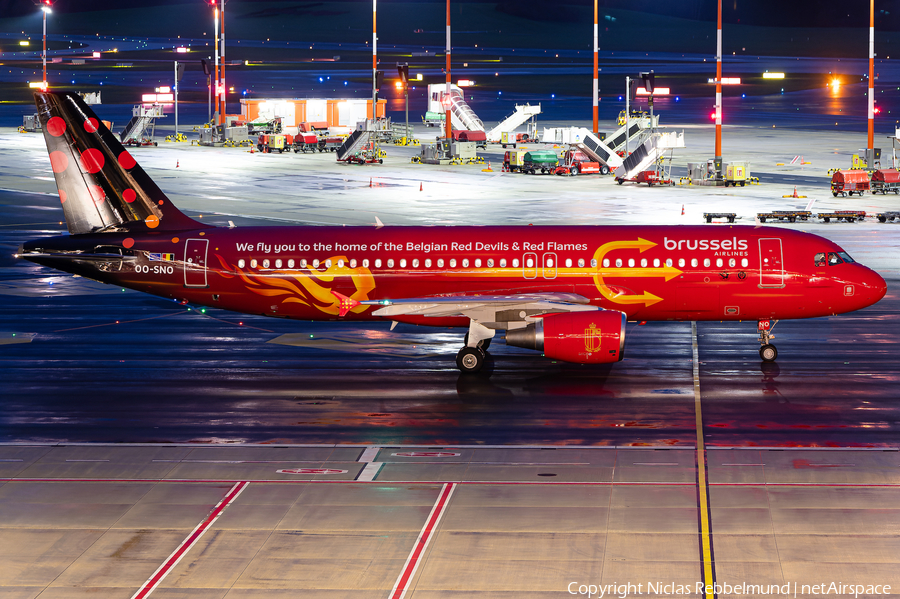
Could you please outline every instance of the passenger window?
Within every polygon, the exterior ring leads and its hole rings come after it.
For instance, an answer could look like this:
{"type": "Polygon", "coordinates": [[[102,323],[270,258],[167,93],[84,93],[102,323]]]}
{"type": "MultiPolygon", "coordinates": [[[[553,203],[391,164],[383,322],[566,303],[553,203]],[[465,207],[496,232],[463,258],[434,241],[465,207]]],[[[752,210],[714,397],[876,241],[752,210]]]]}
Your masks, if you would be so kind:
{"type": "Polygon", "coordinates": [[[621,268],[623,263],[621,259],[617,258],[615,262],[615,266],[618,268],[621,268]]]}
{"type": "Polygon", "coordinates": [[[270,262],[268,259],[264,259],[263,264],[263,268],[269,268],[270,266],[270,262]]]}
{"type": "Polygon", "coordinates": [[[493,259],[488,259],[487,261],[487,265],[488,267],[492,267],[494,266],[494,262],[493,259]]]}
{"type": "Polygon", "coordinates": [[[610,266],[610,262],[608,258],[604,258],[602,262],[603,267],[606,268],[610,266]]]}
{"type": "Polygon", "coordinates": [[[705,260],[704,258],[703,265],[705,267],[710,267],[711,263],[710,259],[706,258],[705,260]]]}
{"type": "Polygon", "coordinates": [[[374,265],[376,268],[380,268],[382,266],[382,262],[381,259],[376,259],[374,265]]]}
{"type": "Polygon", "coordinates": [[[815,253],[814,260],[815,267],[824,267],[827,265],[826,258],[826,254],[823,252],[815,253]]]}
{"type": "Polygon", "coordinates": [[[519,260],[517,259],[513,259],[512,265],[514,268],[518,268],[519,266],[519,260]]]}
{"type": "Polygon", "coordinates": [[[413,268],[418,268],[420,263],[419,260],[420,259],[413,259],[412,264],[413,268]]]}
{"type": "Polygon", "coordinates": [[[343,268],[345,264],[343,259],[339,259],[337,263],[337,265],[339,268],[343,268]]]}
{"type": "Polygon", "coordinates": [[[349,264],[350,268],[356,268],[357,266],[357,260],[355,259],[351,259],[349,264]]]}
{"type": "Polygon", "coordinates": [[[583,268],[585,264],[585,263],[584,259],[579,259],[578,262],[578,267],[583,268]]]}
{"type": "Polygon", "coordinates": [[[828,265],[835,265],[843,263],[843,262],[836,252],[828,252],[828,265]]]}
{"type": "Polygon", "coordinates": [[[251,259],[250,264],[251,268],[257,268],[258,263],[256,259],[251,259]]]}
{"type": "Polygon", "coordinates": [[[332,264],[332,260],[330,259],[326,259],[325,264],[326,268],[331,268],[332,264]]]}
{"type": "Polygon", "coordinates": [[[302,259],[301,258],[300,263],[301,268],[305,268],[307,265],[307,263],[306,259],[302,259]]]}
{"type": "Polygon", "coordinates": [[[476,266],[474,267],[481,267],[481,259],[475,259],[474,265],[476,266]]]}
{"type": "Polygon", "coordinates": [[[406,259],[401,259],[399,263],[401,268],[405,268],[407,263],[406,259]]]}
{"type": "Polygon", "coordinates": [[[449,266],[452,268],[455,268],[457,263],[455,259],[451,259],[449,262],[449,266]]]}
{"type": "Polygon", "coordinates": [[[245,266],[245,261],[244,259],[240,259],[238,262],[238,267],[240,268],[244,268],[245,266]]]}
{"type": "Polygon", "coordinates": [[[462,262],[462,267],[468,267],[469,265],[469,260],[467,259],[463,259],[462,262]]]}
{"type": "Polygon", "coordinates": [[[597,261],[596,259],[592,259],[591,262],[591,266],[592,268],[596,268],[597,266],[597,261]]]}
{"type": "Polygon", "coordinates": [[[648,266],[648,262],[646,258],[642,258],[640,262],[640,266],[643,268],[645,268],[648,266]]]}
{"type": "MultiPolygon", "coordinates": [[[[741,261],[741,265],[744,269],[745,268],[748,266],[749,262],[747,258],[743,258],[741,261]]],[[[733,262],[733,259],[732,260],[733,262]]]]}
{"type": "Polygon", "coordinates": [[[318,259],[314,259],[312,264],[313,268],[318,268],[320,264],[320,262],[318,259]]]}
{"type": "MultiPolygon", "coordinates": [[[[658,258],[653,260],[653,267],[656,268],[660,267],[660,261],[658,258]]],[[[670,266],[670,264],[667,264],[667,266],[670,266]]]]}
{"type": "Polygon", "coordinates": [[[567,258],[565,264],[567,268],[571,268],[572,266],[572,260],[567,258]]]}
{"type": "Polygon", "coordinates": [[[691,267],[695,267],[695,269],[698,265],[698,261],[696,258],[692,258],[694,259],[691,259],[691,267]]]}
{"type": "Polygon", "coordinates": [[[368,268],[370,263],[368,259],[364,259],[363,258],[362,265],[364,268],[368,268]]]}
{"type": "Polygon", "coordinates": [[[507,266],[507,262],[506,259],[500,259],[499,267],[504,268],[507,266]]]}
{"type": "Polygon", "coordinates": [[[721,268],[723,265],[723,259],[719,258],[716,261],[716,266],[717,268],[721,268]]]}
{"type": "Polygon", "coordinates": [[[673,262],[671,258],[667,259],[666,259],[665,263],[666,267],[672,267],[673,263],[673,262]]]}
{"type": "Polygon", "coordinates": [[[684,267],[685,265],[685,259],[681,258],[678,261],[678,266],[680,267],[684,267]]]}
{"type": "Polygon", "coordinates": [[[526,263],[526,265],[528,268],[532,268],[534,267],[534,263],[533,259],[529,258],[526,263]]]}
{"type": "Polygon", "coordinates": [[[444,260],[442,259],[438,259],[437,261],[437,265],[439,268],[443,268],[444,266],[444,260]]]}
{"type": "Polygon", "coordinates": [[[430,259],[426,259],[424,263],[426,268],[430,268],[432,264],[432,262],[430,259]]]}
{"type": "Polygon", "coordinates": [[[277,268],[281,268],[282,264],[282,260],[280,259],[276,259],[275,263],[275,267],[277,268]]]}
{"type": "Polygon", "coordinates": [[[629,259],[628,262],[628,266],[629,268],[633,268],[635,264],[635,263],[634,259],[629,259]]]}
{"type": "Polygon", "coordinates": [[[295,266],[295,262],[293,259],[289,259],[287,264],[289,269],[290,267],[292,270],[295,266]]]}
{"type": "Polygon", "coordinates": [[[388,259],[387,262],[387,267],[389,268],[393,268],[394,266],[394,260],[392,259],[388,259]]]}
{"type": "Polygon", "coordinates": [[[842,258],[845,263],[854,263],[855,261],[845,252],[838,252],[838,255],[842,258]]]}

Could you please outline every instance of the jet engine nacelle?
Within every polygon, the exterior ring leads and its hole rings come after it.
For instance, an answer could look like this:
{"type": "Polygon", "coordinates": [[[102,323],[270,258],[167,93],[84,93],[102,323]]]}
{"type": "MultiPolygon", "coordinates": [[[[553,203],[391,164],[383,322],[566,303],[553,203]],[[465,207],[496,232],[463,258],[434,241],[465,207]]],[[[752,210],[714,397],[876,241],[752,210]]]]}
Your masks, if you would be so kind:
{"type": "Polygon", "coordinates": [[[542,351],[547,357],[568,362],[583,363],[610,363],[622,360],[624,351],[626,315],[620,311],[603,310],[599,311],[546,314],[536,322],[520,329],[507,330],[505,342],[509,345],[542,351]]]}

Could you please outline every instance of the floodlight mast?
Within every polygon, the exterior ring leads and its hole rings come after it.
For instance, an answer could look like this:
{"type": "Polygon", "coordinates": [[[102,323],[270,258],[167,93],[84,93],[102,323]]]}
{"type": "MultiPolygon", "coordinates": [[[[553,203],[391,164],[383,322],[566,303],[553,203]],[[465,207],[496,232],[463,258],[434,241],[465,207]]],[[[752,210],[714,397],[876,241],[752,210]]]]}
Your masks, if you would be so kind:
{"type": "Polygon", "coordinates": [[[377,89],[378,87],[377,80],[377,17],[376,6],[377,0],[373,0],[372,6],[373,8],[373,27],[372,50],[372,66],[373,70],[372,89],[372,123],[374,128],[375,120],[377,117],[377,89]]]}
{"type": "Polygon", "coordinates": [[[598,96],[599,92],[598,77],[598,72],[599,68],[598,61],[598,1],[594,0],[594,13],[593,36],[593,94],[592,98],[593,118],[593,132],[596,134],[599,128],[598,115],[598,96]]]}
{"type": "Polygon", "coordinates": [[[219,104],[219,24],[219,9],[214,0],[210,0],[210,1],[214,8],[214,41],[215,63],[214,83],[215,111],[214,116],[215,124],[218,124],[220,111],[219,104]]]}
{"type": "Polygon", "coordinates": [[[40,8],[43,14],[43,39],[42,62],[43,77],[42,82],[42,89],[46,91],[48,87],[47,78],[47,14],[52,13],[51,0],[42,0],[40,8]]]}
{"type": "Polygon", "coordinates": [[[870,0],[869,52],[869,69],[868,92],[868,140],[867,165],[870,169],[874,167],[874,79],[875,75],[874,70],[874,0],[870,0]]]}
{"type": "Polygon", "coordinates": [[[225,123],[226,105],[226,86],[224,69],[225,61],[225,0],[220,0],[221,24],[221,36],[220,40],[221,46],[221,71],[220,75],[221,95],[221,105],[220,122],[225,123]]]}
{"type": "Polygon", "coordinates": [[[721,179],[722,175],[722,148],[721,141],[722,119],[722,0],[718,0],[717,36],[716,71],[716,114],[715,137],[715,154],[714,161],[716,172],[716,179],[721,179]]]}
{"type": "Polygon", "coordinates": [[[450,0],[446,0],[446,64],[445,68],[446,74],[446,102],[447,100],[445,119],[445,135],[448,139],[452,138],[451,105],[452,105],[451,94],[451,27],[450,4],[450,0]]]}

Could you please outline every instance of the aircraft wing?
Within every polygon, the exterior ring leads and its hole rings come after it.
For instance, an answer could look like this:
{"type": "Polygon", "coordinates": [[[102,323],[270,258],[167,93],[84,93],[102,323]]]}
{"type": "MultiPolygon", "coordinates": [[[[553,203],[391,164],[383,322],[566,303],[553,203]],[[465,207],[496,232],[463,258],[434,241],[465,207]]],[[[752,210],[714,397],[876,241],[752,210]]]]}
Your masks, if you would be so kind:
{"type": "Polygon", "coordinates": [[[490,328],[510,328],[511,323],[519,322],[523,326],[532,316],[554,312],[592,311],[600,309],[590,304],[588,298],[574,293],[531,293],[525,294],[472,296],[468,295],[410,298],[361,302],[365,304],[381,306],[372,315],[388,318],[407,316],[446,317],[460,316],[469,318],[490,328]]]}

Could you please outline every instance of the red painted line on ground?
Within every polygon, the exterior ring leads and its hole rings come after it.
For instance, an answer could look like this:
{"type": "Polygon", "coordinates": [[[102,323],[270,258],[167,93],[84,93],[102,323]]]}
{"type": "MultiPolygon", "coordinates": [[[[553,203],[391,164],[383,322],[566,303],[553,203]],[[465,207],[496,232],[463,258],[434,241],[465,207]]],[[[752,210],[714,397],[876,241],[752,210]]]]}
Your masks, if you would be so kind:
{"type": "Polygon", "coordinates": [[[225,509],[229,505],[234,501],[249,483],[245,481],[236,483],[226,495],[214,508],[205,520],[201,522],[157,570],[138,590],[131,599],[143,599],[151,594],[167,575],[202,536],[205,532],[217,519],[225,509]]]}
{"type": "Polygon", "coordinates": [[[413,548],[400,575],[391,591],[390,599],[403,599],[407,591],[407,585],[417,570],[421,556],[427,547],[433,532],[444,512],[457,483],[445,483],[434,506],[417,538],[413,548]]]}

